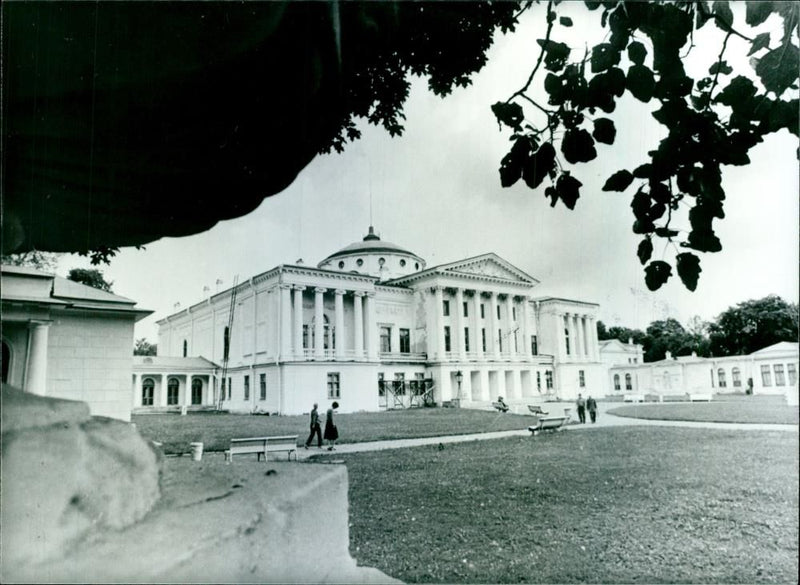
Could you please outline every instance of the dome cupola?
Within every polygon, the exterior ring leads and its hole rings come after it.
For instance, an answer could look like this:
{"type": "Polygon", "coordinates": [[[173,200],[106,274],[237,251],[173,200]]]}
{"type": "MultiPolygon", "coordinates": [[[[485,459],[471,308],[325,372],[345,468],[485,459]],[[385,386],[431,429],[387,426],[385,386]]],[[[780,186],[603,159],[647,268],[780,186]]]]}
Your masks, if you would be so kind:
{"type": "Polygon", "coordinates": [[[355,242],[330,255],[318,264],[318,268],[322,269],[358,273],[379,277],[381,281],[405,276],[424,269],[426,264],[423,258],[393,243],[384,241],[375,233],[373,226],[369,226],[368,232],[361,241],[355,242]]]}

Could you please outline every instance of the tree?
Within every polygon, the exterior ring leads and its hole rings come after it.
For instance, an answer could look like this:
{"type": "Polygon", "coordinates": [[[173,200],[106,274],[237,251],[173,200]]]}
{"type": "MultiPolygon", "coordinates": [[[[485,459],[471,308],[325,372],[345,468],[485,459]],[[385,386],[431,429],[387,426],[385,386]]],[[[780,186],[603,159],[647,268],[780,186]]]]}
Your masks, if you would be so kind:
{"type": "Polygon", "coordinates": [[[643,236],[637,250],[648,289],[657,290],[673,275],[671,262],[654,256],[654,242],[661,239],[673,250],[678,276],[690,291],[696,288],[701,268],[697,252],[719,252],[723,245],[714,232],[713,221],[723,219],[725,192],[722,185],[722,165],[749,165],[748,151],[767,135],[785,129],[798,136],[798,76],[800,53],[797,44],[798,4],[789,2],[747,2],[744,30],[726,1],[657,3],[630,1],[585,1],[586,8],[599,14],[600,26],[608,30],[609,37],[589,50],[575,50],[555,39],[556,31],[573,25],[571,18],[558,15],[558,2],[548,2],[546,11],[547,27],[545,38],[538,39],[539,55],[527,82],[507,99],[491,106],[499,124],[511,130],[512,145],[499,166],[501,184],[507,188],[521,179],[533,190],[549,180],[544,195],[573,209],[582,193],[574,166],[595,159],[603,145],[614,145],[618,122],[609,117],[626,91],[635,99],[654,106],[651,116],[666,129],[666,137],[646,154],[649,159],[635,169],[619,169],[609,175],[602,190],[622,192],[635,185],[631,205],[634,217],[633,232],[643,236]],[[689,76],[682,62],[701,40],[700,30],[710,22],[724,32],[724,39],[706,76],[696,79],[689,76]],[[749,43],[752,72],[735,71],[725,58],[729,41],[749,43]],[[543,85],[549,101],[539,104],[531,90],[542,65],[545,71],[543,85]],[[773,15],[782,20],[782,34],[773,39],[767,20],[773,15]]]}
{"type": "Polygon", "coordinates": [[[787,302],[776,295],[770,295],[758,300],[748,300],[728,309],[719,315],[715,322],[709,324],[710,347],[713,355],[719,356],[748,354],[781,341],[798,341],[798,305],[787,302]]]}
{"type": "Polygon", "coordinates": [[[108,292],[113,292],[111,288],[113,282],[106,281],[101,271],[97,269],[88,269],[74,268],[69,271],[67,278],[71,280],[94,288],[108,292]]]}
{"type": "Polygon", "coordinates": [[[135,341],[134,350],[133,354],[140,356],[153,356],[157,355],[157,344],[152,344],[145,338],[140,338],[135,341]]]}
{"type": "Polygon", "coordinates": [[[30,251],[2,256],[2,264],[14,266],[24,266],[36,269],[43,272],[54,273],[56,270],[59,257],[59,254],[34,250],[30,251]]]}
{"type": "Polygon", "coordinates": [[[654,321],[648,327],[646,333],[648,338],[646,343],[644,361],[649,362],[665,359],[667,350],[674,356],[681,356],[690,355],[694,349],[691,336],[686,331],[684,327],[674,318],[654,321]]]}

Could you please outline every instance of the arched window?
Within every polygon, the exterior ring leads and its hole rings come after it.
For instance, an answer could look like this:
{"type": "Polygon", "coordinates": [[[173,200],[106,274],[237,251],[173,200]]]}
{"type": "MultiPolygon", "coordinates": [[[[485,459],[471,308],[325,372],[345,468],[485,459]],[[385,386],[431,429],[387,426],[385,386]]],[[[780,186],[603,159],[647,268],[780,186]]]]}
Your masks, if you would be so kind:
{"type": "Polygon", "coordinates": [[[614,388],[617,392],[621,389],[620,384],[620,378],[619,374],[614,374],[614,379],[613,377],[614,383],[614,388]]]}
{"type": "Polygon", "coordinates": [[[193,378],[191,385],[191,403],[194,405],[198,405],[202,404],[202,381],[198,378],[193,378]]]}
{"type": "Polygon", "coordinates": [[[187,357],[188,349],[188,344],[187,340],[183,340],[183,357],[187,357]]]}
{"type": "Polygon", "coordinates": [[[9,344],[8,345],[4,339],[2,342],[2,383],[8,383],[9,379],[10,370],[11,354],[11,350],[9,344]]]}
{"type": "Polygon", "coordinates": [[[167,405],[177,405],[179,402],[179,381],[175,378],[171,378],[168,380],[167,391],[167,405]]]}
{"type": "Polygon", "coordinates": [[[626,372],[625,377],[625,382],[626,390],[632,390],[632,381],[631,374],[626,372]]]}
{"type": "Polygon", "coordinates": [[[145,378],[142,383],[142,406],[152,406],[154,403],[154,390],[155,384],[153,378],[145,378]]]}
{"type": "Polygon", "coordinates": [[[723,368],[719,368],[717,372],[718,382],[719,387],[721,388],[726,387],[726,376],[725,371],[723,368]]]}
{"type": "Polygon", "coordinates": [[[734,367],[733,369],[732,367],[732,383],[733,387],[741,387],[741,377],[740,370],[738,367],[734,367]]]}

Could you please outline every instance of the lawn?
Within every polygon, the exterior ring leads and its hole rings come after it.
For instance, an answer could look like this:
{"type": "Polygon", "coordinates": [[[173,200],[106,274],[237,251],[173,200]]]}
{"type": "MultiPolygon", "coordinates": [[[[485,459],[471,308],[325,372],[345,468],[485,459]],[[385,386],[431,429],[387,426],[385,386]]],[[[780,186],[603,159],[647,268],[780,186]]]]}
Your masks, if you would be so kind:
{"type": "Polygon", "coordinates": [[[340,455],[348,466],[351,553],[361,565],[374,566],[404,582],[661,583],[796,583],[798,566],[798,437],[796,433],[643,427],[610,427],[583,432],[559,433],[429,447],[340,455]]]}
{"type": "MultiPolygon", "coordinates": [[[[525,429],[532,421],[529,416],[464,409],[425,408],[371,413],[336,414],[336,423],[340,433],[340,443],[436,436],[521,429],[525,429]]],[[[229,449],[230,438],[298,434],[298,444],[302,444],[309,434],[308,416],[261,416],[208,413],[204,414],[188,414],[184,416],[164,414],[154,415],[133,415],[132,421],[144,437],[162,443],[165,453],[184,453],[190,451],[189,443],[196,441],[203,442],[206,451],[218,451],[229,449]]]]}
{"type": "Polygon", "coordinates": [[[610,409],[609,413],[617,416],[661,420],[677,420],[703,422],[718,422],[796,424],[800,421],[797,408],[778,403],[752,401],[714,402],[645,404],[622,406],[610,409]]]}

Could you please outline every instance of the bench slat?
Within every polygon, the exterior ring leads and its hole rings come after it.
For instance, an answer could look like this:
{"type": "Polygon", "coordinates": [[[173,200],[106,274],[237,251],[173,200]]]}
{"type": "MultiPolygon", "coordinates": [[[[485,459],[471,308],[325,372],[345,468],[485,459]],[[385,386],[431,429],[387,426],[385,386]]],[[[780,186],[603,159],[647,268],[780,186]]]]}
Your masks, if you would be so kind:
{"type": "Polygon", "coordinates": [[[295,456],[297,460],[297,441],[298,435],[283,435],[285,436],[237,438],[231,439],[230,449],[231,457],[236,454],[256,453],[260,461],[262,454],[267,461],[269,452],[288,452],[288,458],[290,459],[293,452],[295,456]]]}

